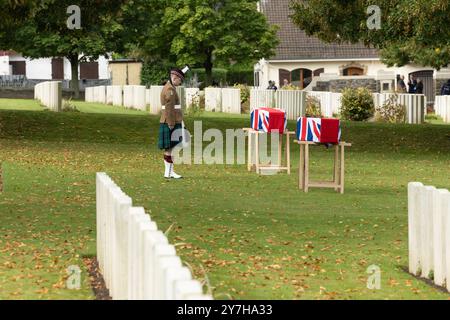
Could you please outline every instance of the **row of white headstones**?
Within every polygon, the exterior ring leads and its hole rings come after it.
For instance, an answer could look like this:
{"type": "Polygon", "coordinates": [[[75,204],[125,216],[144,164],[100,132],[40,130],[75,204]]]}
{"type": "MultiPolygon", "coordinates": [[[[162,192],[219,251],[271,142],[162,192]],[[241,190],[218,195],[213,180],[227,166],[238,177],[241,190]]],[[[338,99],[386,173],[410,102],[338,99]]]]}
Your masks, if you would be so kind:
{"type": "Polygon", "coordinates": [[[202,284],[197,280],[193,279],[191,271],[188,267],[184,266],[177,254],[174,246],[170,244],[166,235],[158,229],[157,225],[145,211],[143,207],[133,207],[131,198],[126,195],[105,173],[97,173],[96,178],[97,256],[99,267],[112,298],[119,300],[212,300],[211,295],[204,295],[202,284]]]}
{"type": "Polygon", "coordinates": [[[438,189],[432,186],[425,186],[421,183],[417,182],[411,182],[408,186],[408,217],[409,239],[409,272],[420,277],[433,280],[436,285],[441,286],[445,286],[450,292],[450,192],[445,189],[438,189]]]}

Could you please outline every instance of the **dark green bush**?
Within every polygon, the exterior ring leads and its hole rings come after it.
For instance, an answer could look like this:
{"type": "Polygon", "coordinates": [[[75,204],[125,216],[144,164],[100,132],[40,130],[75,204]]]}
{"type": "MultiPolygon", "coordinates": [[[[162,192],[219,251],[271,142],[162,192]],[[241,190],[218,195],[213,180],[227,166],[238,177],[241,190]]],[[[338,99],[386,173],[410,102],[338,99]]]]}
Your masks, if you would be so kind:
{"type": "Polygon", "coordinates": [[[372,92],[366,88],[347,88],[342,91],[341,110],[341,115],[342,119],[346,120],[359,121],[365,121],[373,117],[375,110],[372,92]]]}
{"type": "Polygon", "coordinates": [[[254,73],[252,69],[248,69],[250,70],[228,70],[226,79],[229,85],[240,84],[244,84],[248,86],[253,86],[254,84],[254,73]]]}
{"type": "MultiPolygon", "coordinates": [[[[212,73],[212,78],[213,84],[220,86],[233,86],[236,84],[245,84],[253,87],[254,81],[253,69],[235,69],[213,68],[212,73]]],[[[143,65],[141,76],[142,84],[148,86],[161,84],[168,79],[168,71],[172,65],[166,62],[162,62],[154,63],[148,62],[143,65]]],[[[200,84],[200,89],[204,89],[206,85],[206,73],[204,68],[192,68],[188,74],[187,74],[185,83],[189,86],[192,85],[195,75],[197,76],[197,80],[200,84]]]]}
{"type": "Polygon", "coordinates": [[[168,74],[170,69],[170,65],[163,63],[153,63],[147,62],[143,64],[141,75],[141,81],[142,85],[150,86],[153,85],[161,85],[168,80],[168,74]]]}

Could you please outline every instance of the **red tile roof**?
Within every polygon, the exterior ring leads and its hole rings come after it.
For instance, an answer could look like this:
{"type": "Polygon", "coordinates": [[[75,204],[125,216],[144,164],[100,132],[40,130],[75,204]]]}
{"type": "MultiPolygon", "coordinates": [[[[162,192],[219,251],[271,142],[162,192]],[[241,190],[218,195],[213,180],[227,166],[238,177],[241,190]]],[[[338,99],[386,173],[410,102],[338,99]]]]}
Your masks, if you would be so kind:
{"type": "Polygon", "coordinates": [[[11,50],[0,50],[0,56],[7,56],[16,54],[16,52],[11,50]]]}

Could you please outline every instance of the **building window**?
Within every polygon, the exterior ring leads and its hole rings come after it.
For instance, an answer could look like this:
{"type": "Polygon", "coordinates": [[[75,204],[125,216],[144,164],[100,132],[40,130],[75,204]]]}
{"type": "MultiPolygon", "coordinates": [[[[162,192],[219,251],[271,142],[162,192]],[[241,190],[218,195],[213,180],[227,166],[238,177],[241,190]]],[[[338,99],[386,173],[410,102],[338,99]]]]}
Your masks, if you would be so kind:
{"type": "Polygon", "coordinates": [[[286,79],[288,83],[291,83],[291,72],[287,70],[283,69],[279,69],[279,87],[282,88],[284,84],[284,83],[286,79]]]}
{"type": "Polygon", "coordinates": [[[260,85],[260,72],[255,72],[254,75],[254,85],[255,87],[259,87],[260,85]]]}
{"type": "Polygon", "coordinates": [[[311,70],[307,69],[299,68],[300,69],[296,69],[291,72],[287,70],[283,69],[279,69],[279,81],[280,87],[281,87],[285,86],[284,85],[286,79],[288,83],[301,89],[305,88],[311,83],[313,74],[311,70]]]}
{"type": "Polygon", "coordinates": [[[319,77],[320,75],[320,74],[324,73],[324,68],[319,68],[321,69],[317,69],[313,72],[313,76],[315,77],[319,77]]]}
{"type": "Polygon", "coordinates": [[[26,75],[26,62],[24,61],[10,61],[9,63],[11,67],[12,71],[12,75],[26,75]]]}
{"type": "Polygon", "coordinates": [[[356,67],[348,67],[343,70],[343,75],[346,76],[359,76],[364,75],[364,70],[362,68],[356,67]]]}
{"type": "Polygon", "coordinates": [[[299,87],[300,89],[304,89],[305,88],[311,83],[312,79],[312,71],[308,69],[305,69],[302,68],[294,70],[291,73],[291,81],[292,85],[299,87]]]}

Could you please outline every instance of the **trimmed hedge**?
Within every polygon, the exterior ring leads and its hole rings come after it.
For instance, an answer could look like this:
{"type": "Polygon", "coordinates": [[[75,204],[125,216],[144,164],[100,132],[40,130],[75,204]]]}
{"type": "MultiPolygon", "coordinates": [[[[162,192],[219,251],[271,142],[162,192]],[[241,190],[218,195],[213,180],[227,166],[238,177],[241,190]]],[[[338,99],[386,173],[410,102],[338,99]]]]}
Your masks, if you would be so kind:
{"type": "MultiPolygon", "coordinates": [[[[235,84],[245,84],[249,86],[253,86],[254,82],[254,77],[253,70],[230,70],[219,68],[214,68],[212,74],[213,82],[220,86],[232,86],[235,84]]],[[[194,76],[194,74],[197,74],[197,80],[203,83],[201,87],[203,88],[206,77],[206,73],[204,69],[196,68],[192,69],[187,78],[188,83],[194,76]]]]}
{"type": "MultiPolygon", "coordinates": [[[[213,68],[212,72],[213,84],[220,86],[232,86],[236,84],[244,84],[248,86],[254,86],[254,73],[252,69],[237,69],[213,68]]],[[[142,84],[147,86],[151,85],[160,84],[167,80],[168,75],[168,71],[170,67],[168,63],[144,63],[141,76],[142,84]]],[[[190,83],[192,80],[195,74],[197,74],[197,81],[201,83],[200,89],[203,89],[205,85],[206,73],[203,68],[193,68],[188,74],[186,78],[186,83],[190,83]]]]}

